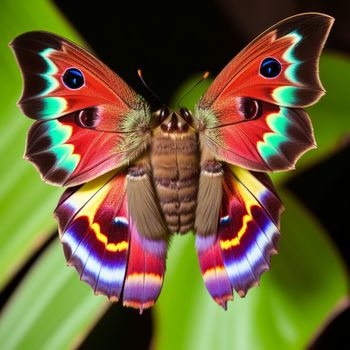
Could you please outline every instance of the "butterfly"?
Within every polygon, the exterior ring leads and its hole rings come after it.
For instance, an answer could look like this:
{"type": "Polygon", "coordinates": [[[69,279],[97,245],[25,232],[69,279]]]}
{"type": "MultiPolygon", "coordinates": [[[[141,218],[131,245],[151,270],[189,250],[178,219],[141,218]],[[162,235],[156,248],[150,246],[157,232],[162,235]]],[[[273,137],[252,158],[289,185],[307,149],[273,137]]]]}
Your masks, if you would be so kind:
{"type": "Polygon", "coordinates": [[[318,60],[334,20],[328,15],[317,13],[305,13],[288,18],[267,29],[228,63],[201,98],[192,112],[184,107],[175,112],[164,106],[153,113],[146,101],[105,65],[84,49],[57,35],[40,31],[27,32],[15,38],[11,45],[24,78],[24,88],[18,105],[25,115],[35,120],[28,133],[25,158],[36,166],[44,181],[54,185],[67,187],[54,212],[67,263],[75,267],[82,280],[88,283],[96,294],[103,294],[113,301],[122,300],[124,305],[142,310],[153,305],[160,294],[166,267],[166,258],[170,240],[174,234],[193,233],[201,272],[207,289],[214,300],[226,310],[228,300],[233,300],[233,289],[243,298],[252,286],[258,285],[262,273],[269,269],[271,256],[276,253],[280,232],[280,216],[284,208],[266,172],[291,170],[300,156],[315,145],[312,125],[304,108],[317,102],[324,93],[318,74],[318,60]]]}

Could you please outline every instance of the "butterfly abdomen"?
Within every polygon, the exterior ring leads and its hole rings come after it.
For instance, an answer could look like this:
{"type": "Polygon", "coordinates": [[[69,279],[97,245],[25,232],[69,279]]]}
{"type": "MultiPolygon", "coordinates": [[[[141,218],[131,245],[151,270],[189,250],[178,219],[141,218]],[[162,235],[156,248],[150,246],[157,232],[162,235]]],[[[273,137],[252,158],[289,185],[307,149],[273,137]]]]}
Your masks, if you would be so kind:
{"type": "Polygon", "coordinates": [[[170,232],[175,233],[185,233],[192,229],[194,224],[198,186],[199,166],[199,155],[197,135],[192,129],[187,127],[182,130],[181,128],[171,131],[160,127],[155,131],[152,143],[151,156],[151,160],[154,184],[156,189],[165,220],[170,232]]]}

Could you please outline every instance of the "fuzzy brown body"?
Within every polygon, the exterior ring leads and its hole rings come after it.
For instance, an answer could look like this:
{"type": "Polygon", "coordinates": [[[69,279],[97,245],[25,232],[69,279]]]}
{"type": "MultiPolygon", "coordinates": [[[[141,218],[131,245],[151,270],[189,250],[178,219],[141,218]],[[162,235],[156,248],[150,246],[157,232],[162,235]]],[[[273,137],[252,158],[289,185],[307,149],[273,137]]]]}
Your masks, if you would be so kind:
{"type": "Polygon", "coordinates": [[[183,125],[176,117],[176,124],[172,130],[170,122],[169,127],[158,127],[154,132],[151,147],[151,162],[153,178],[160,205],[168,228],[171,233],[185,233],[192,229],[194,225],[197,202],[197,197],[199,178],[199,150],[197,133],[183,121],[183,125]]]}

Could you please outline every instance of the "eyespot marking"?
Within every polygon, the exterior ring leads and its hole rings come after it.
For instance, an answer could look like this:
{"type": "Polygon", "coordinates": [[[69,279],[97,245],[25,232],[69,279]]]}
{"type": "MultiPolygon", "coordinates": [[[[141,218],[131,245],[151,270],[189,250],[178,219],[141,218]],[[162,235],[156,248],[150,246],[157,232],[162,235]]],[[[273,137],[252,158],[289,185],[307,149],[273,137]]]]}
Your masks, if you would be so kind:
{"type": "Polygon", "coordinates": [[[85,81],[83,73],[78,69],[76,68],[68,68],[64,73],[62,78],[64,85],[70,89],[74,89],[73,90],[81,88],[84,85],[85,81]]]}
{"type": "Polygon", "coordinates": [[[260,73],[263,77],[271,79],[271,78],[275,78],[280,74],[282,67],[279,61],[274,58],[268,57],[263,60],[260,66],[260,73]]]}
{"type": "Polygon", "coordinates": [[[254,99],[248,98],[242,98],[239,109],[242,114],[244,118],[244,119],[249,120],[253,119],[261,115],[261,103],[258,101],[254,99]]]}

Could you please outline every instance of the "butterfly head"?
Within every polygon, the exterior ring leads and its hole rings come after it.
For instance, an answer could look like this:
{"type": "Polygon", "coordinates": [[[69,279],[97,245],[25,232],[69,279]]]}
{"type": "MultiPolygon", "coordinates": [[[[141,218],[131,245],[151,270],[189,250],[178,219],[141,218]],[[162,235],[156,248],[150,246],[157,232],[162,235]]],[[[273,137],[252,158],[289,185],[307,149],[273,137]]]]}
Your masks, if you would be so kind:
{"type": "Polygon", "coordinates": [[[165,106],[159,110],[155,112],[155,116],[159,119],[161,130],[168,133],[177,133],[186,132],[192,123],[192,115],[190,111],[186,108],[182,108],[177,112],[171,111],[165,106]]]}

